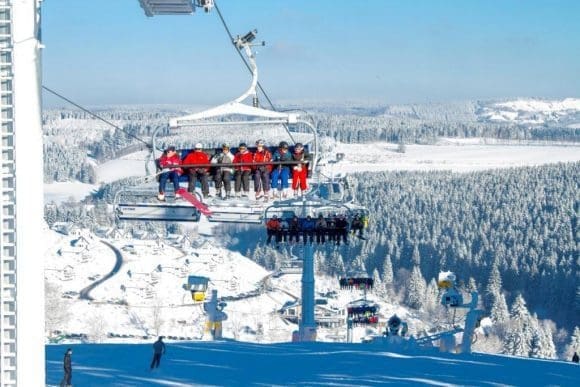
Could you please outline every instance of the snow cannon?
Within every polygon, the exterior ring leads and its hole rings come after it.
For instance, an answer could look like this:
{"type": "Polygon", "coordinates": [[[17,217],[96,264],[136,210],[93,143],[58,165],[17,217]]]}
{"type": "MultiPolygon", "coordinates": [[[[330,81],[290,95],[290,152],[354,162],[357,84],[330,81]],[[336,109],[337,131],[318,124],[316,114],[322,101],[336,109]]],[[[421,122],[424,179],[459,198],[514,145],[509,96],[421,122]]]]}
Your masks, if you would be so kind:
{"type": "Polygon", "coordinates": [[[407,334],[408,328],[407,323],[402,321],[396,314],[392,315],[387,322],[387,328],[385,332],[385,336],[399,336],[403,337],[407,334]]]}
{"type": "Polygon", "coordinates": [[[449,289],[454,287],[455,285],[456,277],[454,273],[449,271],[445,272],[440,272],[438,277],[438,281],[437,283],[439,288],[444,289],[449,289]]]}

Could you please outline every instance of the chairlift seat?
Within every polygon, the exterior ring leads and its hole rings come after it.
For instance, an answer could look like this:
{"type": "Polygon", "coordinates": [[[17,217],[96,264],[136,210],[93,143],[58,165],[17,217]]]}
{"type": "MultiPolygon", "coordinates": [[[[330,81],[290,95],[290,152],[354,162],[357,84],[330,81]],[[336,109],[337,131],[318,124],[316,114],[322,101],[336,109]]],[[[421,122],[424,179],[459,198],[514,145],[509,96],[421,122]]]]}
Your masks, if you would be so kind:
{"type": "Polygon", "coordinates": [[[195,9],[193,4],[191,0],[139,0],[141,6],[145,12],[146,16],[151,17],[157,15],[188,15],[193,13],[195,9]]]}

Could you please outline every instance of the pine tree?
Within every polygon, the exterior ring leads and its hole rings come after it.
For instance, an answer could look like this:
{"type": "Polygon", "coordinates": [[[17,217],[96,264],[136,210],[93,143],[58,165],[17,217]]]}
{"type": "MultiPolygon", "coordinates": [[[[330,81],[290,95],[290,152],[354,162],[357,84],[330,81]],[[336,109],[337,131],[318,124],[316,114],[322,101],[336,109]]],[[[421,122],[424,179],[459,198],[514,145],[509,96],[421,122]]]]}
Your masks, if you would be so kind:
{"type": "Polygon", "coordinates": [[[503,353],[518,356],[523,356],[527,357],[530,355],[532,347],[531,347],[533,332],[533,320],[528,311],[523,296],[519,294],[512,305],[512,308],[510,312],[510,322],[506,338],[504,342],[504,348],[503,353]]]}
{"type": "Polygon", "coordinates": [[[569,359],[573,356],[574,352],[578,353],[580,356],[580,327],[576,326],[570,338],[570,343],[567,345],[565,353],[566,358],[569,359]]]}
{"type": "Polygon", "coordinates": [[[427,309],[434,310],[440,305],[440,299],[439,288],[437,284],[437,281],[433,278],[429,283],[426,290],[425,295],[425,305],[427,309]]]}
{"type": "Polygon", "coordinates": [[[470,277],[468,282],[466,290],[470,293],[479,291],[478,290],[476,280],[472,277],[470,277]]]}
{"type": "Polygon", "coordinates": [[[382,277],[383,285],[388,295],[392,296],[394,283],[393,282],[394,277],[392,264],[391,259],[389,255],[387,255],[384,260],[383,264],[382,277]]]}
{"type": "Polygon", "coordinates": [[[500,327],[508,323],[510,318],[509,312],[504,294],[500,293],[493,296],[494,301],[491,307],[490,316],[493,323],[500,327]]]}
{"type": "Polygon", "coordinates": [[[418,266],[414,266],[412,271],[407,290],[406,304],[410,307],[416,309],[420,309],[424,306],[425,302],[426,283],[424,279],[418,266]]]}
{"type": "Polygon", "coordinates": [[[418,245],[416,244],[415,243],[413,250],[412,257],[412,261],[413,265],[418,266],[422,265],[421,264],[421,257],[419,251],[418,245]]]}
{"type": "Polygon", "coordinates": [[[377,268],[376,267],[373,271],[373,277],[372,275],[373,281],[373,292],[379,295],[380,296],[384,296],[385,294],[385,289],[379,274],[379,272],[377,268]]]}
{"type": "Polygon", "coordinates": [[[484,299],[484,304],[489,310],[493,304],[495,296],[501,293],[502,287],[502,283],[501,276],[499,272],[498,265],[494,263],[493,265],[485,292],[484,299]]]}

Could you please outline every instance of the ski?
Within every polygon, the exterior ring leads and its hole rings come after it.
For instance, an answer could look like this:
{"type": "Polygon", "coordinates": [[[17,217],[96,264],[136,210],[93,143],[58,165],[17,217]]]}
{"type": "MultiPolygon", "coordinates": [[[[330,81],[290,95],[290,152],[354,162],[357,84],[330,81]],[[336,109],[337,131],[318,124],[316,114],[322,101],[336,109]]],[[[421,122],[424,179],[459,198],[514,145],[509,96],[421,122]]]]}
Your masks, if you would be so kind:
{"type": "Polygon", "coordinates": [[[182,198],[186,200],[199,210],[203,215],[210,216],[212,215],[212,213],[207,205],[198,200],[196,196],[190,193],[183,188],[181,188],[175,193],[181,195],[182,198]]]}

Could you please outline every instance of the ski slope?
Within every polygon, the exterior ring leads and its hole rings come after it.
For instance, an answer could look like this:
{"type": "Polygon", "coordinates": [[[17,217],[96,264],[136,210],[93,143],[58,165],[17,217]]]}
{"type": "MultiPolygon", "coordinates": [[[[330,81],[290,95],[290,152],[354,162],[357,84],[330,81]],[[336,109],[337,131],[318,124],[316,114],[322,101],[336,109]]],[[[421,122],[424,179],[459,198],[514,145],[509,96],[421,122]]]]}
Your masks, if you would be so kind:
{"type": "MultiPolygon", "coordinates": [[[[300,386],[377,386],[381,385],[410,386],[422,385],[445,386],[577,386],[580,381],[580,367],[572,363],[481,354],[457,355],[440,353],[434,349],[419,351],[403,351],[379,344],[297,343],[271,344],[255,344],[230,341],[185,343],[166,341],[167,351],[158,369],[149,370],[152,353],[152,344],[130,344],[72,345],[73,386],[300,386]]],[[[62,377],[62,358],[68,345],[47,346],[46,376],[48,385],[58,385],[62,377]]]]}

